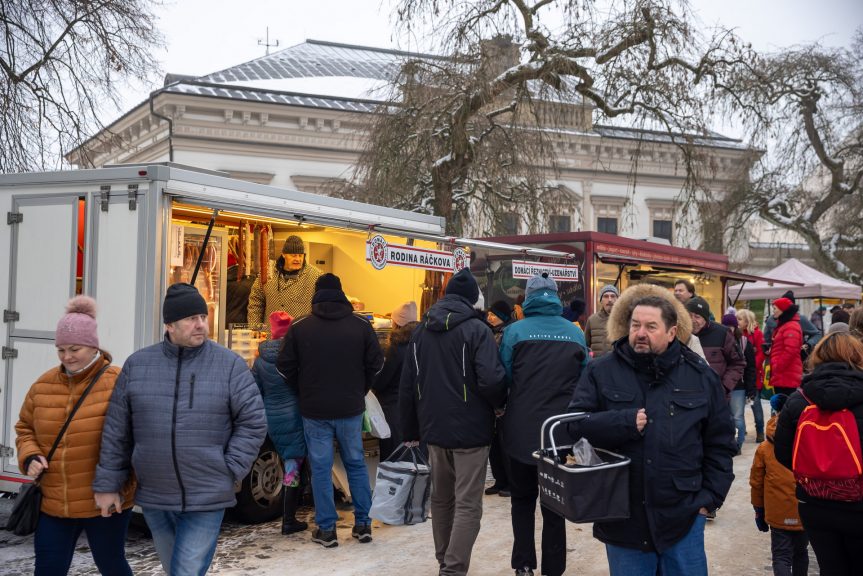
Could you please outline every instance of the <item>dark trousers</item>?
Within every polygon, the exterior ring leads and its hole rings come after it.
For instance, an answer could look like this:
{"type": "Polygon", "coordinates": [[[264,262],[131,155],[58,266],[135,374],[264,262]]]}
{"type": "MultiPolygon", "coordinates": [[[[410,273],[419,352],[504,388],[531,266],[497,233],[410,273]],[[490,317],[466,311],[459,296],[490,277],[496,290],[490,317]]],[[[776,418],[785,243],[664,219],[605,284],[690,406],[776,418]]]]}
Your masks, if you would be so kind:
{"type": "Polygon", "coordinates": [[[40,514],[34,539],[36,576],[65,576],[69,570],[80,534],[85,530],[94,562],[102,575],[132,576],[132,572],[125,558],[125,541],[131,514],[130,509],[120,514],[114,514],[107,518],[101,516],[90,518],[61,518],[40,514]]]}
{"type": "Polygon", "coordinates": [[[495,480],[494,485],[502,489],[508,489],[510,483],[508,474],[509,460],[503,450],[502,443],[502,424],[499,418],[495,422],[495,430],[490,447],[489,458],[492,474],[495,480]]]}
{"type": "MultiPolygon", "coordinates": [[[[509,463],[511,502],[511,518],[514,538],[511,561],[511,568],[516,569],[527,567],[537,569],[535,541],[535,512],[537,499],[539,495],[537,467],[510,458],[509,463]]],[[[559,576],[564,573],[566,561],[566,535],[564,518],[540,505],[543,523],[541,549],[542,558],[541,573],[548,576],[559,576]]]]}
{"type": "Polygon", "coordinates": [[[808,572],[809,561],[808,548],[808,538],[805,531],[796,531],[784,530],[771,527],[771,547],[773,572],[774,576],[806,576],[808,572]]]}
{"type": "Polygon", "coordinates": [[[850,510],[829,509],[816,505],[799,502],[799,513],[809,539],[818,561],[821,576],[858,576],[863,573],[863,512],[850,510]]]}

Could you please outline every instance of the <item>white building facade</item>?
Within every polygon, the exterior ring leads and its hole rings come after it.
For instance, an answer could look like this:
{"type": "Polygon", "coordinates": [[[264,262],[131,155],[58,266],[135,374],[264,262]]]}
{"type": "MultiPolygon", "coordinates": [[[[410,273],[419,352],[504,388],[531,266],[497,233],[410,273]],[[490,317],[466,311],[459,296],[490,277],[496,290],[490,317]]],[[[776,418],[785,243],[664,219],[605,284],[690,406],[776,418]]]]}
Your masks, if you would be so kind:
{"type": "MultiPolygon", "coordinates": [[[[383,90],[407,59],[432,56],[311,40],[225,70],[200,77],[167,75],[165,85],[67,157],[68,162],[83,168],[117,164],[168,161],[223,172],[235,178],[323,194],[352,179],[370,118],[384,101],[383,90]]],[[[591,108],[571,105],[570,124],[552,132],[558,172],[549,182],[574,197],[572,212],[549,214],[543,230],[529,229],[517,215],[503,218],[503,234],[596,230],[637,238],[658,237],[678,246],[696,248],[701,244],[700,221],[695,209],[680,206],[687,172],[680,151],[667,134],[593,124],[591,108]]],[[[742,142],[715,134],[699,139],[699,147],[709,155],[712,173],[711,190],[720,191],[747,173],[751,156],[742,142]]],[[[476,235],[480,231],[467,229],[464,235],[476,235]]]]}

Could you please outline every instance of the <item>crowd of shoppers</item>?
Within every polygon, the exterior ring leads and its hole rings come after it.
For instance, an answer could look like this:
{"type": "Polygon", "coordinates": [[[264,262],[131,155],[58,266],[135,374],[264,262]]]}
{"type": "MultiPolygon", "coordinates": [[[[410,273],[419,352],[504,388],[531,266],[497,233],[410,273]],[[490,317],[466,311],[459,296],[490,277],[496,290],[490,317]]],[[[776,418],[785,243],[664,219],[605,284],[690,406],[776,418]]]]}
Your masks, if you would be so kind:
{"type": "MultiPolygon", "coordinates": [[[[270,339],[262,343],[252,370],[234,353],[208,339],[208,304],[189,284],[170,285],[163,302],[164,340],[132,354],[119,370],[99,344],[93,299],[81,295],[70,301],[54,335],[60,364],[39,377],[26,395],[16,427],[19,467],[40,481],[44,494],[35,540],[35,574],[67,574],[79,534],[86,531],[97,568],[104,574],[132,574],[123,551],[133,501],[141,507],[164,570],[171,575],[205,574],[212,560],[224,511],[235,503],[234,485],[245,477],[267,433],[284,464],[282,534],[303,533],[309,524],[297,518],[303,463],[309,461],[316,524],[310,539],[328,549],[338,545],[332,475],[335,441],[346,470],[355,514],[351,536],[361,543],[373,542],[369,511],[372,495],[364,457],[362,426],[366,393],[376,394],[391,428],[391,438],[381,440],[382,459],[403,445],[427,445],[432,473],[431,513],[435,555],[442,575],[467,575],[482,516],[483,494],[511,494],[512,543],[511,566],[517,575],[562,575],[566,570],[565,519],[540,504],[542,527],[538,556],[535,538],[538,471],[533,454],[539,447],[540,426],[547,418],[569,411],[587,412],[591,417],[567,425],[569,436],[630,457],[629,520],[594,522],[594,536],[604,543],[610,574],[707,574],[704,523],[722,505],[734,476],[731,462],[746,441],[745,404],[752,402],[758,446],[749,476],[756,529],[771,532],[773,574],[807,574],[810,542],[823,574],[863,574],[858,549],[863,540],[863,473],[839,486],[828,481],[814,497],[797,465],[800,424],[816,409],[827,415],[847,410],[856,424],[849,444],[859,461],[863,422],[863,309],[834,310],[832,326],[823,338],[825,307],[802,317],[791,290],[773,302],[763,335],[752,311],[730,309],[715,323],[708,302],[685,280],[668,289],[642,283],[621,293],[614,284],[600,288],[596,312],[579,328],[585,302],[576,298],[564,309],[555,281],[546,274],[530,277],[518,305],[501,299],[482,311],[479,284],[468,269],[451,277],[442,296],[420,319],[415,302],[406,302],[391,313],[392,329],[383,350],[369,321],[354,313],[337,275],[316,273],[306,313],[296,318],[283,309],[269,313],[270,339]],[[772,416],[765,425],[760,398],[766,360],[771,363],[772,416]],[[484,483],[490,460],[496,482],[486,490],[484,483]],[[67,419],[66,441],[52,447],[67,419]],[[81,404],[71,419],[66,407],[81,404]]],[[[272,282],[294,285],[307,273],[302,240],[289,238],[272,282]]]]}

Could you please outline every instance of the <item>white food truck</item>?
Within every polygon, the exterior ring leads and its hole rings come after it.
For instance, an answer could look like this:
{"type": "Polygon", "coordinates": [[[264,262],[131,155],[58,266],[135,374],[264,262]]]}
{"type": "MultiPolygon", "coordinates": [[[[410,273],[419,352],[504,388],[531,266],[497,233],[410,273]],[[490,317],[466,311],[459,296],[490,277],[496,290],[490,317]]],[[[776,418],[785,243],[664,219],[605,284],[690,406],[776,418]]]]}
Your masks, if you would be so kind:
{"type": "MultiPolygon", "coordinates": [[[[272,274],[273,263],[287,235],[298,234],[306,245],[307,263],[339,276],[356,309],[364,312],[383,337],[389,324],[384,315],[405,301],[415,300],[423,310],[439,294],[446,274],[469,264],[476,250],[532,256],[562,257],[564,253],[446,237],[443,218],[240,181],[217,173],[171,164],[140,164],[86,170],[0,175],[0,212],[6,213],[6,226],[0,226],[0,269],[6,270],[6,281],[0,281],[2,372],[0,391],[0,491],[16,492],[27,479],[17,467],[14,428],[23,399],[37,377],[58,363],[53,340],[55,327],[70,296],[86,292],[97,300],[100,342],[119,366],[134,351],[162,339],[161,301],[168,284],[190,281],[196,267],[195,285],[206,299],[210,310],[210,336],[253,363],[259,342],[267,337],[266,320],[245,317],[248,288],[255,276],[272,274]]],[[[250,522],[272,518],[280,512],[281,460],[270,442],[266,442],[248,477],[238,487],[237,517],[250,522]]],[[[375,439],[368,439],[367,456],[376,463],[375,439]]]]}

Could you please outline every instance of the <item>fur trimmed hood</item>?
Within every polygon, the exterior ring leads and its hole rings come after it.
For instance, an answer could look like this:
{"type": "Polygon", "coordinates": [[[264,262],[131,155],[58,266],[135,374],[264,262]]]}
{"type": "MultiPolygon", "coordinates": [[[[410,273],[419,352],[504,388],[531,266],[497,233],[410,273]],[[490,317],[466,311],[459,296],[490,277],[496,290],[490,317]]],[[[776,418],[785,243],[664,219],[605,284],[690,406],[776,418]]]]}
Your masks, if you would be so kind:
{"type": "Polygon", "coordinates": [[[628,335],[632,304],[637,300],[647,296],[659,296],[673,303],[678,315],[678,325],[677,339],[687,345],[692,334],[692,322],[685,306],[676,299],[671,291],[659,286],[650,284],[639,284],[630,287],[623,291],[615,303],[610,314],[607,325],[607,332],[609,341],[614,342],[620,338],[628,335]]]}

